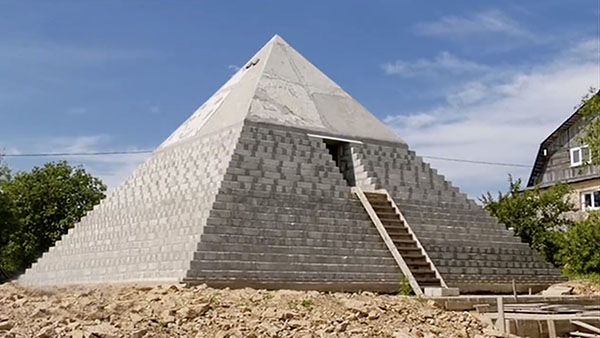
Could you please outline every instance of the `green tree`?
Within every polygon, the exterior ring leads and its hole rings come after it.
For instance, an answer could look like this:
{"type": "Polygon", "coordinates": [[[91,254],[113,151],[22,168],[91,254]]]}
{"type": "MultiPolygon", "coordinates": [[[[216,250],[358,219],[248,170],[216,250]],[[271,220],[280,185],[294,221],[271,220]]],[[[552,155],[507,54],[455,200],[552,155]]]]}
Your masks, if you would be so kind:
{"type": "Polygon", "coordinates": [[[559,261],[557,254],[564,240],[564,230],[569,221],[562,217],[563,212],[572,211],[574,206],[564,197],[571,190],[566,184],[559,184],[543,190],[538,188],[522,191],[520,179],[515,181],[509,175],[509,191],[505,194],[499,192],[496,200],[489,192],[479,198],[485,209],[500,222],[513,229],[516,235],[553,264],[558,265],[559,261]]]}
{"type": "Polygon", "coordinates": [[[2,162],[2,158],[0,156],[0,249],[2,248],[7,244],[9,235],[14,232],[16,228],[16,224],[15,219],[13,213],[12,202],[4,191],[5,189],[5,185],[9,183],[11,178],[9,168],[2,162]]]}
{"type": "Polygon", "coordinates": [[[566,271],[573,274],[600,274],[600,212],[591,212],[588,218],[580,222],[571,225],[566,235],[566,239],[564,244],[560,251],[560,259],[566,271]]]}
{"type": "Polygon", "coordinates": [[[591,163],[587,163],[585,164],[600,165],[600,93],[593,88],[590,88],[588,93],[583,98],[579,110],[579,112],[583,118],[582,135],[579,140],[580,143],[588,145],[592,160],[591,163]]]}
{"type": "Polygon", "coordinates": [[[12,213],[16,219],[16,227],[10,234],[6,243],[0,250],[0,264],[10,273],[16,273],[22,271],[32,263],[44,252],[65,234],[79,219],[105,196],[106,186],[98,179],[86,173],[84,169],[72,167],[65,162],[47,163],[42,167],[34,167],[30,173],[23,172],[18,173],[7,183],[3,185],[2,189],[5,196],[11,203],[12,213]]]}

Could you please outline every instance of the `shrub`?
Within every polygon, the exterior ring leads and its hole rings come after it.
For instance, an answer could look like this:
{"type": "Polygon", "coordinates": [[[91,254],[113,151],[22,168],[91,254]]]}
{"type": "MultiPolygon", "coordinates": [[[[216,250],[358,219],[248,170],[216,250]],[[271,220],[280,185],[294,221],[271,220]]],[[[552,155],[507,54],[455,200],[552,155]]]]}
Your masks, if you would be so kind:
{"type": "Polygon", "coordinates": [[[414,294],[412,288],[408,279],[402,275],[400,280],[399,287],[399,293],[400,295],[409,296],[414,294]]]}
{"type": "Polygon", "coordinates": [[[484,204],[484,208],[501,223],[505,224],[507,228],[512,229],[516,235],[547,260],[557,266],[561,263],[557,259],[557,254],[564,239],[563,229],[568,225],[568,221],[562,217],[563,213],[573,210],[573,206],[564,196],[571,191],[566,184],[559,184],[543,190],[536,188],[529,190],[521,190],[521,179],[514,181],[509,175],[509,190],[507,194],[499,193],[497,199],[489,193],[480,197],[480,201],[484,204]]]}
{"type": "Polygon", "coordinates": [[[572,274],[596,274],[600,273],[600,212],[592,212],[586,220],[571,225],[565,236],[565,240],[559,252],[559,258],[566,272],[572,274]]]}

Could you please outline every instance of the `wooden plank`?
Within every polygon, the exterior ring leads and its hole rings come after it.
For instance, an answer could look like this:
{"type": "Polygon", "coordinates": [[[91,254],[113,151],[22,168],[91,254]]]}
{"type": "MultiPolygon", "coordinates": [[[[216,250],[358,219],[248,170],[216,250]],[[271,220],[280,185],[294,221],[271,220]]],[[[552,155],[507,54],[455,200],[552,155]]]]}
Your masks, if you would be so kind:
{"type": "Polygon", "coordinates": [[[600,335],[592,334],[576,331],[574,332],[573,332],[568,333],[572,336],[582,337],[587,338],[600,338],[600,335]]]}
{"type": "MultiPolygon", "coordinates": [[[[445,309],[449,310],[464,311],[474,310],[474,304],[489,304],[494,307],[495,312],[496,300],[497,296],[487,295],[476,295],[466,296],[443,297],[437,297],[429,298],[445,309]]],[[[575,304],[589,306],[592,311],[600,304],[600,296],[584,296],[570,295],[555,297],[548,297],[537,295],[530,296],[524,295],[520,295],[518,304],[541,303],[544,301],[545,305],[554,304],[575,304]]],[[[513,297],[505,298],[505,304],[506,306],[513,303],[513,297]]],[[[600,316],[600,314],[589,314],[595,316],[600,316]]]]}
{"type": "Polygon", "coordinates": [[[407,278],[416,296],[423,296],[423,292],[415,278],[390,237],[378,216],[371,205],[364,193],[359,187],[352,187],[352,191],[356,194],[361,202],[386,245],[405,277],[407,278]]]}
{"type": "MultiPolygon", "coordinates": [[[[517,313],[512,313],[508,312],[504,313],[505,319],[511,319],[534,320],[546,320],[550,319],[557,320],[600,320],[600,316],[584,316],[580,314],[539,314],[517,313]]],[[[498,318],[498,313],[487,313],[486,315],[493,319],[498,318]]]]}
{"type": "Polygon", "coordinates": [[[502,333],[506,333],[504,307],[504,301],[502,297],[497,297],[498,318],[496,322],[496,328],[502,333]]]}
{"type": "Polygon", "coordinates": [[[549,338],[557,338],[556,328],[554,320],[550,319],[548,319],[547,322],[549,338]]]}
{"type": "Polygon", "coordinates": [[[600,328],[597,327],[587,323],[577,320],[571,320],[570,322],[573,324],[586,329],[593,332],[600,334],[600,328]]]}

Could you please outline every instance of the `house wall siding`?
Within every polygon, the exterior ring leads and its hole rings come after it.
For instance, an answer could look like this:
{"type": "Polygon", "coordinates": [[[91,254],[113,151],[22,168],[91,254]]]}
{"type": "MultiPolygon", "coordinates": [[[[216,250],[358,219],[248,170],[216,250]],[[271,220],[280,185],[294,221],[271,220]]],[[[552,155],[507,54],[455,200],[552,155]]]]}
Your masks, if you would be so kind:
{"type": "Polygon", "coordinates": [[[587,212],[582,210],[581,193],[592,192],[600,189],[600,177],[595,179],[587,180],[582,182],[578,182],[570,184],[572,190],[567,197],[574,206],[576,211],[565,213],[566,218],[574,221],[578,221],[583,219],[587,216],[587,212]]]}
{"type": "Polygon", "coordinates": [[[571,167],[570,154],[570,148],[581,146],[580,139],[582,133],[581,128],[582,122],[579,121],[572,126],[560,135],[547,149],[548,153],[548,157],[546,161],[546,165],[543,171],[537,184],[544,186],[562,181],[571,180],[588,176],[598,172],[598,167],[594,166],[583,166],[571,167]]]}

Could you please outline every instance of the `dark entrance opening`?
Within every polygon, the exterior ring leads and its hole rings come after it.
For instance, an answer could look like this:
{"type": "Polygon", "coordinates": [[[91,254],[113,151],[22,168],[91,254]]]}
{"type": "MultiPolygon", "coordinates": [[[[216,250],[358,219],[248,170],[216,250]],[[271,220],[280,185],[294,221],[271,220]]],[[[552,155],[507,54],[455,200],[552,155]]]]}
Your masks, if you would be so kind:
{"type": "Polygon", "coordinates": [[[338,168],[342,174],[344,179],[348,184],[350,186],[355,186],[355,179],[351,148],[350,143],[341,141],[325,139],[323,139],[327,149],[331,155],[333,160],[338,168]]]}

